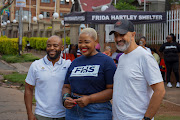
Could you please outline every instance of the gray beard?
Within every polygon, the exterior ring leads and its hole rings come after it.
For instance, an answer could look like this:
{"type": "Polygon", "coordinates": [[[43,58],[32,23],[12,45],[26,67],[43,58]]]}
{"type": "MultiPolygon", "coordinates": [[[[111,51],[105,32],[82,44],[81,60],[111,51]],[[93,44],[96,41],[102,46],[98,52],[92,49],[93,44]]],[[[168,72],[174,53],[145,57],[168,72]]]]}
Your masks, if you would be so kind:
{"type": "Polygon", "coordinates": [[[127,50],[128,49],[130,45],[132,40],[131,39],[130,37],[130,42],[124,42],[126,43],[122,46],[120,46],[115,42],[117,49],[123,52],[127,50]]]}

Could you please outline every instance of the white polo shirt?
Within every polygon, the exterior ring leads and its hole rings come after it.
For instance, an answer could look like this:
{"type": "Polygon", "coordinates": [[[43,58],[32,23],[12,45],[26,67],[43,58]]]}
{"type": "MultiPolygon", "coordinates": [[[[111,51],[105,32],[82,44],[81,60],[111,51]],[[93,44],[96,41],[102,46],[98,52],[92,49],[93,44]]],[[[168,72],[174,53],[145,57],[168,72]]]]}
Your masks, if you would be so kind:
{"type": "Polygon", "coordinates": [[[26,78],[26,83],[31,84],[29,85],[35,86],[35,92],[36,106],[35,113],[42,116],[46,117],[55,118],[65,117],[65,109],[62,104],[62,89],[67,71],[71,63],[71,61],[60,58],[60,60],[55,63],[53,67],[53,65],[52,62],[47,59],[47,54],[45,57],[32,63],[29,70],[28,74],[26,78]]]}

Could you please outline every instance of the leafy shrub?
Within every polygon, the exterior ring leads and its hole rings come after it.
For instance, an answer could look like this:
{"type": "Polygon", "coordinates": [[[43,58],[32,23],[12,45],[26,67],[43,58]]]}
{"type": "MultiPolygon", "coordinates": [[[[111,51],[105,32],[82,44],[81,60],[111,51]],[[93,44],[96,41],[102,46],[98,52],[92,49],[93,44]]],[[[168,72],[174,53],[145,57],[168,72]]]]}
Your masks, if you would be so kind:
{"type": "MultiPolygon", "coordinates": [[[[0,52],[3,54],[18,54],[18,38],[7,38],[6,36],[2,36],[1,38],[0,36],[0,52]]],[[[22,44],[22,49],[23,51],[26,45],[26,42],[24,38],[23,37],[22,44]]]]}
{"type": "MultiPolygon", "coordinates": [[[[70,37],[67,37],[66,35],[66,44],[69,45],[70,43],[70,37]]],[[[63,42],[64,45],[64,38],[62,38],[63,42]]]]}
{"type": "Polygon", "coordinates": [[[41,37],[30,37],[32,38],[28,38],[25,40],[29,41],[30,45],[33,49],[41,50],[45,50],[46,48],[46,43],[48,39],[48,38],[43,37],[45,38],[41,37]]]}
{"type": "Polygon", "coordinates": [[[52,26],[51,26],[47,28],[47,30],[52,29],[52,26]]]}
{"type": "MultiPolygon", "coordinates": [[[[45,50],[46,48],[46,43],[48,39],[49,38],[41,37],[32,37],[30,38],[23,38],[27,41],[29,41],[30,45],[33,49],[41,50],[45,50]]],[[[69,46],[70,42],[70,37],[66,37],[66,44],[68,44],[69,46]]],[[[62,38],[63,42],[64,45],[64,38],[62,38]]]]}

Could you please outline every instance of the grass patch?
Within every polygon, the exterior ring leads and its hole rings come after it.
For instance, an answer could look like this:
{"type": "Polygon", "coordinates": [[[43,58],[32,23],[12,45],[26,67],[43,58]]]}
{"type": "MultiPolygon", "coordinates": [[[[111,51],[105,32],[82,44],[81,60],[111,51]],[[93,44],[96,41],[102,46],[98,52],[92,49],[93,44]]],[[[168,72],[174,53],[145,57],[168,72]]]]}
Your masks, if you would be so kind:
{"type": "Polygon", "coordinates": [[[18,55],[3,55],[2,58],[3,60],[9,63],[17,63],[28,62],[32,62],[36,60],[40,59],[40,58],[33,55],[29,53],[28,54],[24,54],[20,56],[18,55]]]}
{"type": "MultiPolygon", "coordinates": [[[[3,75],[4,79],[5,79],[13,83],[21,84],[20,88],[18,89],[23,90],[25,89],[25,79],[27,75],[28,74],[20,74],[16,72],[15,73],[7,75],[3,75]]],[[[33,94],[33,99],[32,102],[34,106],[36,103],[35,97],[33,94]]]]}
{"type": "Polygon", "coordinates": [[[25,79],[27,75],[28,74],[21,74],[14,72],[16,73],[5,75],[3,75],[4,79],[5,79],[13,83],[17,83],[25,85],[25,79]]]}
{"type": "Polygon", "coordinates": [[[180,120],[180,116],[157,116],[156,115],[155,120],[180,120]]]}

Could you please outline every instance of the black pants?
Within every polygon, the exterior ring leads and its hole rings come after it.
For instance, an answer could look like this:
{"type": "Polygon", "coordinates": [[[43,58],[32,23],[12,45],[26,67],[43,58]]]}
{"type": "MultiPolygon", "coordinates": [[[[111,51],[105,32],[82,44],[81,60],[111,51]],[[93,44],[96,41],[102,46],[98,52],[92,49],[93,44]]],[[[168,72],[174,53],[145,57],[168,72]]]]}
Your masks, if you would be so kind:
{"type": "Polygon", "coordinates": [[[179,61],[175,62],[169,62],[165,61],[166,66],[167,70],[167,82],[170,82],[170,78],[172,70],[173,70],[174,73],[176,78],[176,81],[179,82],[179,61]]]}

